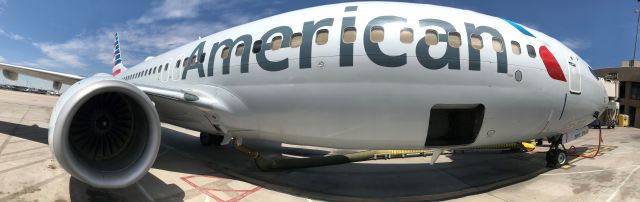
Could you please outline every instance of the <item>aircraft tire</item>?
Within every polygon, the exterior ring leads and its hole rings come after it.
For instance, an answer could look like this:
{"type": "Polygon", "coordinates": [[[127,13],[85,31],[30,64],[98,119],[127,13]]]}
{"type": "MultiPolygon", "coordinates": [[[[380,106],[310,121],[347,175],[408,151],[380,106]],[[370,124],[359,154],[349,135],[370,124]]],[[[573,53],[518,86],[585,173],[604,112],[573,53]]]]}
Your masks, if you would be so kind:
{"type": "Polygon", "coordinates": [[[216,146],[220,146],[224,138],[224,136],[215,134],[211,134],[202,132],[200,134],[200,143],[204,146],[212,146],[210,145],[216,146]]]}
{"type": "Polygon", "coordinates": [[[567,163],[567,152],[563,150],[555,149],[551,150],[550,150],[546,153],[547,167],[552,168],[559,168],[567,163]]]}
{"type": "Polygon", "coordinates": [[[209,146],[213,144],[213,138],[211,134],[201,132],[200,135],[200,143],[204,146],[209,146]]]}

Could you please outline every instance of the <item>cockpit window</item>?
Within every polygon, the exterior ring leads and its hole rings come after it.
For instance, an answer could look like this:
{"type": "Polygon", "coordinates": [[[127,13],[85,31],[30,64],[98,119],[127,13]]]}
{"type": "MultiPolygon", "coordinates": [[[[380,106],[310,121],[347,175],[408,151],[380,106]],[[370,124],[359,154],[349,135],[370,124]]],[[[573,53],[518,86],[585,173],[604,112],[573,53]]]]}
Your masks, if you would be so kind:
{"type": "Polygon", "coordinates": [[[596,73],[592,67],[590,66],[588,66],[589,70],[594,77],[595,78],[597,79],[597,77],[596,73]]]}
{"type": "Polygon", "coordinates": [[[535,48],[531,45],[527,45],[526,48],[527,46],[527,50],[528,54],[531,58],[535,58],[536,56],[535,48]]]}

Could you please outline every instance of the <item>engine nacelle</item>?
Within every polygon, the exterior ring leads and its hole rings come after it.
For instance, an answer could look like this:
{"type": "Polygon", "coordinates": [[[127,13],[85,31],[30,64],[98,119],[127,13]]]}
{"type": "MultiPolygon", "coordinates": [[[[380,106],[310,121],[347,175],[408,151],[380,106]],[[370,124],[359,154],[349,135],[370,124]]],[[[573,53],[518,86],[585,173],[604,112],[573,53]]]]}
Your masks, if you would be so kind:
{"type": "Polygon", "coordinates": [[[53,110],[50,122],[48,138],[50,149],[61,166],[74,177],[92,186],[102,188],[120,188],[128,186],[136,182],[146,174],[154,162],[158,152],[161,137],[159,116],[152,102],[145,93],[130,83],[115,78],[107,74],[99,74],[80,81],[73,85],[60,97],[53,110]]]}

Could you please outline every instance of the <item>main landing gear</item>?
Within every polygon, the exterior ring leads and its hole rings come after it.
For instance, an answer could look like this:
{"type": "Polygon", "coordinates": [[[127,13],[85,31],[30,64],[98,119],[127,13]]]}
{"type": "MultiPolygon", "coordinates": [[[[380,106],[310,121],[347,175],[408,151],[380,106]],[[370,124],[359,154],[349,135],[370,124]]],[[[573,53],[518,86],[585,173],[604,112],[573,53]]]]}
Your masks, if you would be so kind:
{"type": "Polygon", "coordinates": [[[559,168],[563,165],[567,163],[567,154],[566,149],[562,143],[562,135],[556,135],[558,136],[553,136],[548,138],[551,143],[549,150],[546,154],[547,167],[552,168],[559,168]]]}
{"type": "Polygon", "coordinates": [[[200,143],[204,146],[209,146],[211,145],[220,146],[223,141],[224,137],[224,136],[216,134],[213,134],[201,132],[200,135],[200,143]]]}

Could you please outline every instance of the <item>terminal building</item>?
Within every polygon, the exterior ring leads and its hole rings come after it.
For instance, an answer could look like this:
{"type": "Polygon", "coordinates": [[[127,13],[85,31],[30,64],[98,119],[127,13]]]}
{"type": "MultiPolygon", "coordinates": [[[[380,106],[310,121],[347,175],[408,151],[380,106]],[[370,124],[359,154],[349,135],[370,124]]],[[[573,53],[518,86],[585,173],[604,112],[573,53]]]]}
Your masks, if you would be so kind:
{"type": "Polygon", "coordinates": [[[629,115],[629,126],[634,127],[640,127],[640,112],[637,111],[640,109],[640,61],[623,61],[620,67],[606,67],[594,70],[598,77],[602,78],[603,82],[614,82],[618,85],[611,89],[607,89],[608,95],[611,90],[616,91],[611,94],[617,94],[617,100],[619,104],[619,113],[629,115]]]}

